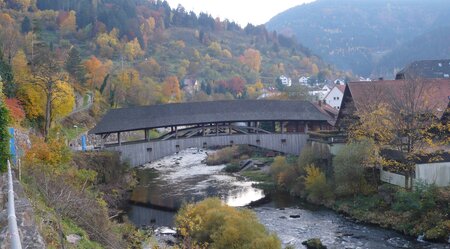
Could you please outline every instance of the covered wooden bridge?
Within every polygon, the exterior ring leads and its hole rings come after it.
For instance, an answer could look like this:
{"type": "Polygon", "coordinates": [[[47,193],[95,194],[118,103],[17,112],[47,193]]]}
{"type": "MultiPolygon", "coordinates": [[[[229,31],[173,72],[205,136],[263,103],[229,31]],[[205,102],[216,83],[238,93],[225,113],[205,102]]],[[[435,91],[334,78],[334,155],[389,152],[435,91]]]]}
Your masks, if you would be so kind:
{"type": "Polygon", "coordinates": [[[304,101],[258,100],[236,100],[230,101],[196,102],[111,109],[89,133],[99,135],[101,139],[101,149],[119,151],[123,160],[128,160],[132,166],[138,166],[172,154],[184,149],[192,147],[202,148],[212,146],[224,146],[236,144],[246,144],[290,154],[298,154],[307,141],[308,135],[306,134],[308,130],[326,130],[331,128],[329,123],[330,117],[317,106],[310,102],[304,101]],[[154,129],[158,130],[159,137],[150,137],[154,129]],[[125,133],[127,138],[124,142],[125,133]]]}

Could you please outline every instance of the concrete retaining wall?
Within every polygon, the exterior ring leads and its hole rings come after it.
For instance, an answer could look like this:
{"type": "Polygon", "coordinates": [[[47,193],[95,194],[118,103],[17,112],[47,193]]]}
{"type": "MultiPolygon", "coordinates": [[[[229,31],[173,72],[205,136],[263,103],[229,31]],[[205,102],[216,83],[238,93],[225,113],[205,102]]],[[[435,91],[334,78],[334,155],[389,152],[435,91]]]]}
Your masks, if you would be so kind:
{"type": "MultiPolygon", "coordinates": [[[[22,248],[31,248],[42,249],[46,248],[43,238],[39,233],[38,227],[35,222],[33,209],[19,181],[14,178],[13,185],[15,196],[16,215],[20,238],[21,238],[22,248]]],[[[9,249],[11,245],[10,242],[10,236],[8,226],[8,214],[6,208],[8,188],[7,187],[7,179],[6,174],[0,175],[0,249],[9,249]]]]}
{"type": "Polygon", "coordinates": [[[131,166],[135,167],[161,158],[175,153],[188,148],[203,148],[209,146],[225,146],[233,144],[246,144],[289,154],[299,155],[300,151],[307,144],[308,135],[304,134],[250,134],[246,135],[217,136],[207,137],[201,137],[177,139],[162,141],[155,141],[120,145],[106,147],[105,150],[117,151],[121,153],[121,159],[129,162],[131,166]]]}
{"type": "Polygon", "coordinates": [[[406,186],[406,177],[403,175],[398,174],[382,170],[380,170],[380,180],[384,182],[388,183],[405,188],[406,186]]]}

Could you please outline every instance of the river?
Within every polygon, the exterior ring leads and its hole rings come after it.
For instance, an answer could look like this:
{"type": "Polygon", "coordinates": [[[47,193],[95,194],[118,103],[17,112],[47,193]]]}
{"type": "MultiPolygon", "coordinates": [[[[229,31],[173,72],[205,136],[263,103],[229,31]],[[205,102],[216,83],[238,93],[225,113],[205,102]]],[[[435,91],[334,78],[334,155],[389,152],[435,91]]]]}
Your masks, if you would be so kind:
{"type": "Polygon", "coordinates": [[[185,202],[198,201],[210,196],[215,196],[220,198],[229,205],[239,207],[251,205],[252,210],[256,213],[261,223],[266,226],[268,230],[277,234],[284,246],[291,245],[297,248],[303,248],[302,242],[310,238],[320,238],[328,248],[401,248],[450,249],[450,245],[438,244],[418,241],[414,238],[408,237],[392,231],[364,224],[358,224],[332,211],[306,204],[297,199],[282,193],[265,194],[262,190],[252,187],[253,182],[247,181],[237,176],[227,174],[220,171],[226,166],[207,166],[202,162],[211,151],[196,149],[188,149],[144,166],[139,172],[140,183],[133,191],[131,198],[131,205],[128,213],[129,219],[139,227],[172,227],[176,210],[185,202]]]}

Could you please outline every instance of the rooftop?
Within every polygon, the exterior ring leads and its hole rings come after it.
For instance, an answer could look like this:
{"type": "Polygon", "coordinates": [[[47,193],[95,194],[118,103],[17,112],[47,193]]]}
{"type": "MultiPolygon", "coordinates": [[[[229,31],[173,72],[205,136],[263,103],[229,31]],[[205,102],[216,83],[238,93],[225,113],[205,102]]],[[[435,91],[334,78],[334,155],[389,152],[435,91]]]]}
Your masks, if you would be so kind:
{"type": "Polygon", "coordinates": [[[441,60],[425,60],[417,61],[413,62],[400,71],[396,75],[396,79],[404,79],[408,76],[414,76],[424,78],[450,78],[450,59],[443,59],[441,60]]]}
{"type": "Polygon", "coordinates": [[[88,132],[91,134],[102,134],[123,131],[129,131],[181,125],[189,125],[207,123],[212,123],[250,121],[294,121],[298,120],[309,121],[329,121],[331,118],[309,101],[263,100],[233,100],[231,101],[222,101],[200,102],[169,104],[123,108],[110,110],[93,129],[88,132]]]}
{"type": "Polygon", "coordinates": [[[409,104],[414,100],[416,111],[431,112],[440,119],[445,112],[449,104],[450,88],[450,79],[412,79],[410,80],[389,80],[366,82],[351,82],[347,85],[356,107],[358,110],[370,107],[379,102],[384,102],[388,104],[392,107],[394,111],[400,111],[402,107],[409,104]]]}

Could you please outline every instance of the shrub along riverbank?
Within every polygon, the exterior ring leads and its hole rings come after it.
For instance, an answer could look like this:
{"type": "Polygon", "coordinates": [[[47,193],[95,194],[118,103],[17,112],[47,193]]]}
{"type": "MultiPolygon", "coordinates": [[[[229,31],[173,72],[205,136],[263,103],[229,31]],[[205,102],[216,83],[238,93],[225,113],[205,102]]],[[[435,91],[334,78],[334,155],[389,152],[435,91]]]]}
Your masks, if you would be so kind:
{"type": "Polygon", "coordinates": [[[300,197],[311,203],[325,206],[359,221],[378,225],[382,227],[396,230],[410,236],[418,237],[423,234],[425,240],[447,243],[450,235],[450,188],[439,188],[435,186],[418,183],[412,190],[406,190],[392,185],[380,183],[375,169],[370,166],[372,158],[372,144],[368,142],[360,142],[346,145],[334,158],[330,174],[330,167],[324,159],[329,156],[308,147],[303,150],[297,161],[293,161],[280,156],[275,158],[269,173],[259,171],[242,174],[256,181],[262,181],[261,186],[275,185],[279,189],[287,191],[292,195],[300,197]]]}
{"type": "Polygon", "coordinates": [[[72,153],[62,140],[51,136],[46,143],[42,138],[36,137],[32,139],[32,147],[25,152],[22,174],[22,183],[34,209],[36,222],[48,248],[139,248],[142,242],[146,240],[145,236],[130,223],[116,219],[120,215],[121,201],[126,200],[124,196],[133,184],[134,178],[127,166],[120,163],[118,155],[106,152],[98,152],[78,154],[72,153]],[[77,241],[68,240],[69,235],[77,241]]]}

